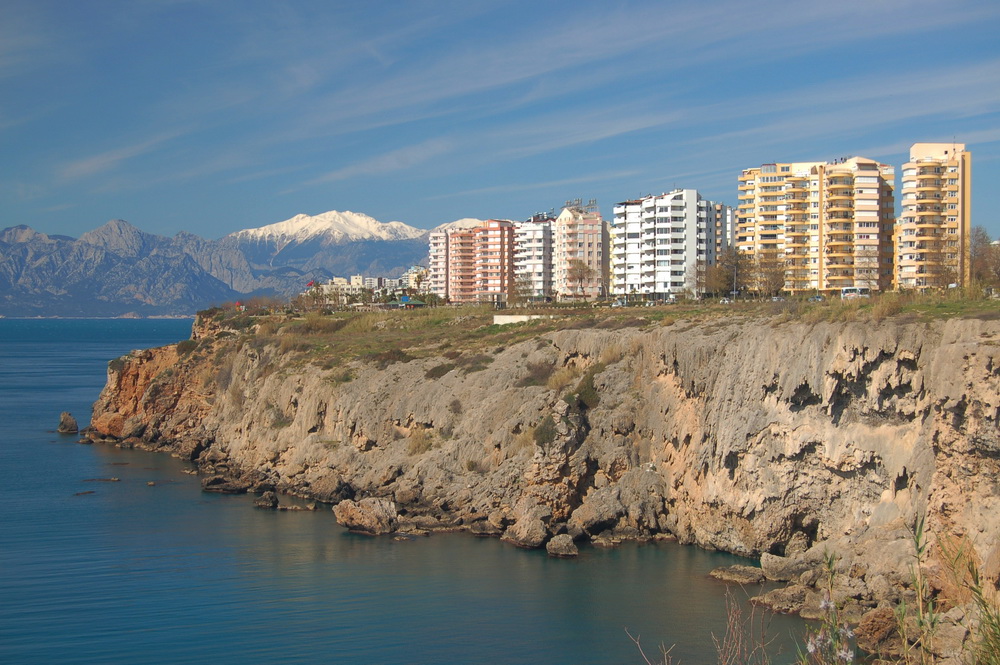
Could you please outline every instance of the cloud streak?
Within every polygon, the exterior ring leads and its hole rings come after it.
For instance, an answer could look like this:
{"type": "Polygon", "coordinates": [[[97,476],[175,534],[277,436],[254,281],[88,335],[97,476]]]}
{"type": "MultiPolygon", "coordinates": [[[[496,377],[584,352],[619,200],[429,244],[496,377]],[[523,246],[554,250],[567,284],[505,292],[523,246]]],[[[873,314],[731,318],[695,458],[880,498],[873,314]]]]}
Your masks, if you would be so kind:
{"type": "Polygon", "coordinates": [[[94,176],[115,169],[121,164],[136,157],[149,153],[163,144],[180,136],[183,132],[178,131],[158,135],[139,143],[112,150],[68,163],[58,169],[58,174],[62,179],[72,180],[94,176]]]}

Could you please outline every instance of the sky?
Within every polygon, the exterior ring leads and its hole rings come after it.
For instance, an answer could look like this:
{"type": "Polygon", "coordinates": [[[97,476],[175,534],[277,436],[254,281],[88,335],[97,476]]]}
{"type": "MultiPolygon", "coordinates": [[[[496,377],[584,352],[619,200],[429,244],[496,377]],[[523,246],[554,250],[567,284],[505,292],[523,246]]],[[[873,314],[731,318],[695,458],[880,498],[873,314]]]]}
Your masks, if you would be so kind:
{"type": "Polygon", "coordinates": [[[24,224],[44,233],[77,236],[112,219],[124,219],[145,231],[169,236],[184,230],[209,239],[307,214],[349,210],[426,229],[465,217],[523,219],[573,199],[596,200],[608,219],[616,202],[681,187],[698,189],[703,197],[736,206],[739,170],[770,162],[823,161],[858,155],[895,165],[898,180],[912,142],[964,142],[973,155],[973,222],[1000,238],[1000,7],[996,0],[670,1],[317,0],[0,0],[0,228],[24,224]]]}

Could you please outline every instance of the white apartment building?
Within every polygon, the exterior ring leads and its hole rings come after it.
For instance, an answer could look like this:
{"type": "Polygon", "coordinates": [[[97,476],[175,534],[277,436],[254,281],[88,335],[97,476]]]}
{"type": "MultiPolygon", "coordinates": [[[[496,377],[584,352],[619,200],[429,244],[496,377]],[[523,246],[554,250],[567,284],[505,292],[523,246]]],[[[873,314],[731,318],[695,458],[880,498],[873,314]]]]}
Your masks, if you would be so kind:
{"type": "Polygon", "coordinates": [[[427,286],[426,290],[430,293],[437,295],[443,299],[448,298],[448,265],[449,251],[448,234],[446,230],[439,230],[429,234],[429,256],[427,286]]]}
{"type": "Polygon", "coordinates": [[[698,290],[698,272],[716,263],[717,253],[729,247],[729,240],[716,238],[720,229],[731,228],[732,212],[730,207],[703,199],[695,189],[678,189],[667,193],[619,203],[615,206],[611,235],[611,293],[615,295],[640,295],[649,298],[662,298],[677,294],[696,294],[698,290]]]}
{"type": "Polygon", "coordinates": [[[553,295],[552,265],[553,251],[553,218],[542,215],[536,215],[530,220],[516,225],[514,233],[514,270],[515,290],[524,289],[523,295],[535,299],[543,299],[553,295]]]}

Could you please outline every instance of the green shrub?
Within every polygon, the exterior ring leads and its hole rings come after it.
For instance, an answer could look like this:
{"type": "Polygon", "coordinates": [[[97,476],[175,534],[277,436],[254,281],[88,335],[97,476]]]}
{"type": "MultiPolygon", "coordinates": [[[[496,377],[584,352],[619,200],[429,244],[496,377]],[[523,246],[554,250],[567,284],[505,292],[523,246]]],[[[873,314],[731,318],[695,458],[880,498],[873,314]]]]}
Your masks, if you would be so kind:
{"type": "Polygon", "coordinates": [[[521,387],[546,385],[555,368],[552,362],[527,363],[528,374],[514,384],[516,386],[521,387]]]}
{"type": "Polygon", "coordinates": [[[547,415],[534,430],[533,435],[534,442],[539,446],[545,446],[551,444],[556,438],[558,433],[555,422],[551,415],[547,415]]]}
{"type": "Polygon", "coordinates": [[[598,363],[593,366],[584,374],[576,388],[575,397],[578,406],[583,409],[591,409],[596,407],[600,401],[600,394],[594,384],[594,377],[605,369],[604,363],[598,363]]]}
{"type": "Polygon", "coordinates": [[[344,369],[339,372],[332,373],[328,378],[329,381],[335,385],[347,383],[353,380],[354,376],[350,369],[344,369]]]}
{"type": "Polygon", "coordinates": [[[456,365],[452,363],[446,363],[444,364],[438,365],[428,370],[425,374],[425,378],[430,379],[437,379],[443,377],[456,367],[456,365]]]}
{"type": "Polygon", "coordinates": [[[178,355],[183,356],[187,355],[193,351],[198,347],[198,343],[194,340],[189,339],[181,341],[176,344],[176,348],[178,355]]]}
{"type": "Polygon", "coordinates": [[[465,356],[459,359],[456,364],[460,366],[466,374],[485,370],[494,360],[494,357],[484,354],[478,354],[471,356],[465,356]]]}
{"type": "Polygon", "coordinates": [[[366,356],[368,360],[372,362],[380,369],[385,369],[390,365],[396,363],[405,363],[415,359],[400,348],[394,348],[384,351],[371,353],[366,356]]]}

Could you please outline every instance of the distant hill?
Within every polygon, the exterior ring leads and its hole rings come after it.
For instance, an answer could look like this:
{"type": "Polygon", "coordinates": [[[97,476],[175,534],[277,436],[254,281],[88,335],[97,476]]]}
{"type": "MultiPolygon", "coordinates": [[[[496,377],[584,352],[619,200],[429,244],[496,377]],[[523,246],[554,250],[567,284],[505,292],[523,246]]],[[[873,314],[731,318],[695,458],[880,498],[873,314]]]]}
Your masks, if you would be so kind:
{"type": "Polygon", "coordinates": [[[123,220],[113,220],[77,239],[66,236],[43,234],[23,225],[0,230],[0,316],[55,316],[186,315],[212,305],[256,295],[292,296],[310,281],[355,274],[397,276],[410,266],[426,262],[428,232],[397,222],[383,223],[360,213],[332,211],[315,216],[300,215],[272,225],[239,231],[217,240],[207,240],[183,231],[172,238],[146,233],[123,220]]]}

